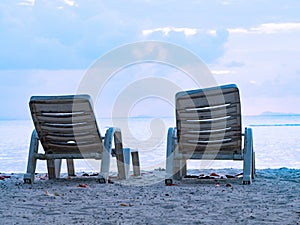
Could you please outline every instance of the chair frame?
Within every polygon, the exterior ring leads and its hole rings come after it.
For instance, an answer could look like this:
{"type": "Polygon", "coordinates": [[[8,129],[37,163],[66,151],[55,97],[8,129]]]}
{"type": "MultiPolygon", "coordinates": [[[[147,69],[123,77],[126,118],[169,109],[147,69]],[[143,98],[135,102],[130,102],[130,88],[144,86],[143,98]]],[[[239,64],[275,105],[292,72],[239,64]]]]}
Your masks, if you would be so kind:
{"type": "Polygon", "coordinates": [[[236,85],[223,85],[223,86],[176,93],[176,119],[177,127],[173,128],[169,128],[167,136],[166,174],[165,184],[168,185],[172,184],[173,180],[179,180],[187,174],[187,160],[243,160],[243,184],[250,184],[255,176],[255,154],[253,148],[253,138],[252,129],[246,127],[244,133],[241,132],[241,116],[239,91],[236,85]],[[224,133],[218,136],[213,134],[213,126],[219,125],[220,118],[225,118],[221,126],[224,126],[224,133]],[[178,132],[179,127],[191,133],[182,133],[178,132]],[[215,109],[221,106],[227,107],[222,111],[215,109]],[[182,99],[187,106],[180,106],[182,99]],[[219,141],[217,138],[221,139],[219,144],[215,145],[214,141],[219,141]],[[194,110],[194,113],[187,112],[187,110],[194,110]],[[234,134],[234,138],[230,138],[230,134],[234,134]],[[192,105],[195,109],[189,109],[192,105]],[[220,99],[215,96],[221,95],[220,99]],[[244,142],[243,149],[241,143],[244,142]]]}
{"type": "MultiPolygon", "coordinates": [[[[134,175],[139,175],[139,161],[138,154],[131,152],[129,148],[123,148],[121,130],[118,128],[111,127],[107,129],[104,137],[101,137],[94,114],[92,107],[91,100],[89,95],[71,95],[67,96],[33,96],[30,101],[30,107],[35,128],[32,132],[28,158],[27,172],[24,176],[24,183],[30,183],[34,182],[37,160],[46,160],[49,180],[50,179],[60,178],[61,162],[62,159],[66,159],[67,163],[68,176],[75,176],[74,159],[92,159],[101,160],[101,165],[99,175],[97,178],[100,183],[106,183],[108,180],[111,156],[116,157],[117,162],[118,174],[118,179],[124,179],[128,178],[129,174],[130,155],[135,156],[134,169],[134,175]],[[80,152],[80,144],[77,146],[73,144],[62,146],[56,144],[60,152],[56,152],[55,145],[54,148],[48,143],[46,138],[43,137],[43,133],[48,132],[43,129],[43,122],[40,121],[34,106],[37,102],[43,102],[45,105],[47,101],[70,101],[81,100],[88,104],[89,109],[84,109],[90,113],[93,129],[97,134],[93,134],[98,142],[92,143],[94,148],[91,150],[80,152]],[[45,153],[38,153],[39,143],[41,143],[44,149],[45,153]],[[72,150],[64,153],[64,148],[72,150]],[[42,138],[39,137],[38,133],[40,133],[42,138]],[[51,146],[52,150],[48,151],[51,146]],[[115,147],[113,150],[113,142],[115,147]]],[[[72,126],[72,133],[76,140],[76,129],[72,126]]],[[[65,124],[62,126],[66,127],[71,126],[70,124],[65,124]]],[[[61,139],[65,139],[65,135],[62,133],[61,139]]],[[[64,111],[64,106],[62,106],[60,110],[64,111]]]]}

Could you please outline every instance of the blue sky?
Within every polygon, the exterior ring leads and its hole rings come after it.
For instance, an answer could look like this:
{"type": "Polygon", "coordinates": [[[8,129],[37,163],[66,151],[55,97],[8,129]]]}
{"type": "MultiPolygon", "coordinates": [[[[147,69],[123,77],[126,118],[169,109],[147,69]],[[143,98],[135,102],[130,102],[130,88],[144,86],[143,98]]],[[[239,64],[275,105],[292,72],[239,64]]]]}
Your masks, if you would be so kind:
{"type": "MultiPolygon", "coordinates": [[[[171,0],[121,0],[117,1],[79,0],[1,0],[0,4],[0,94],[1,102],[0,119],[29,119],[28,102],[31,95],[74,94],[81,80],[90,66],[100,57],[114,48],[132,42],[150,40],[166,41],[183,47],[192,51],[207,64],[219,84],[236,83],[241,89],[243,113],[253,115],[267,111],[300,113],[300,91],[299,87],[300,77],[300,13],[300,1],[292,0],[255,0],[251,1],[227,0],[212,1],[206,0],[175,1],[171,0]]],[[[152,76],[164,77],[180,84],[183,89],[193,89],[195,86],[176,70],[163,65],[136,65],[119,72],[111,81],[103,96],[116,96],[110,93],[111,89],[120,90],[134,79],[152,76]]],[[[152,108],[149,98],[146,104],[132,110],[133,115],[151,114],[172,115],[172,108],[161,103],[160,111],[152,108]]],[[[109,116],[114,99],[99,97],[97,105],[105,106],[102,116],[109,116]]]]}

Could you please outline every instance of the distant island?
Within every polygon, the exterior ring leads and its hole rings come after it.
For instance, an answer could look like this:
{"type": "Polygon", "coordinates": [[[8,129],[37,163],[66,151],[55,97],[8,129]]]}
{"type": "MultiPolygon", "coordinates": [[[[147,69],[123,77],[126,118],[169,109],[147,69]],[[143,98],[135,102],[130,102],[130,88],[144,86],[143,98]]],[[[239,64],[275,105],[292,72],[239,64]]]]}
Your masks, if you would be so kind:
{"type": "Polygon", "coordinates": [[[296,113],[291,113],[275,112],[268,111],[261,113],[260,116],[300,116],[300,114],[296,113]]]}

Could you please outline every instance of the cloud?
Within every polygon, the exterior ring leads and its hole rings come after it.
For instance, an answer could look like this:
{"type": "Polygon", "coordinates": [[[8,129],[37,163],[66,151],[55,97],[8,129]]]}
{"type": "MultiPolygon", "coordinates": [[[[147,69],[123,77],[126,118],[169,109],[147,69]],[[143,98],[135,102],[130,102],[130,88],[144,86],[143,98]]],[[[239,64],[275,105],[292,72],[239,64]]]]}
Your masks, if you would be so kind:
{"type": "Polygon", "coordinates": [[[211,30],[207,30],[191,28],[185,28],[165,27],[163,28],[156,28],[144,30],[143,33],[146,39],[151,40],[155,39],[177,44],[188,49],[192,51],[202,59],[206,63],[211,63],[217,60],[224,52],[225,43],[227,42],[228,34],[227,29],[211,30]]]}
{"type": "Polygon", "coordinates": [[[35,0],[24,0],[19,2],[18,1],[18,5],[29,6],[34,6],[35,2],[35,0]]]}
{"type": "Polygon", "coordinates": [[[225,70],[212,70],[211,72],[213,73],[211,74],[220,75],[235,74],[236,72],[235,71],[225,70]]]}
{"type": "MultiPolygon", "coordinates": [[[[1,53],[0,69],[81,69],[86,68],[100,56],[118,46],[131,42],[152,39],[171,42],[193,50],[209,62],[213,61],[221,55],[228,33],[225,29],[203,29],[196,26],[180,26],[180,20],[175,19],[172,26],[159,26],[162,21],[156,21],[157,7],[165,10],[169,9],[168,15],[176,15],[177,6],[174,1],[157,2],[121,1],[118,4],[93,0],[88,1],[74,0],[55,0],[51,1],[43,0],[36,1],[30,0],[22,0],[15,4],[11,1],[0,1],[0,10],[5,13],[1,14],[0,27],[2,34],[2,40],[0,44],[1,53]]],[[[190,8],[189,4],[181,4],[185,8],[190,8]]]]}
{"type": "Polygon", "coordinates": [[[300,23],[295,23],[289,22],[291,23],[270,23],[262,24],[258,27],[250,29],[255,32],[270,34],[271,33],[289,32],[291,32],[297,30],[299,31],[300,29],[300,23]]]}
{"type": "MultiPolygon", "coordinates": [[[[299,85],[299,73],[300,67],[298,61],[300,54],[299,42],[300,32],[300,23],[287,22],[285,23],[266,23],[250,28],[243,28],[241,32],[233,32],[229,30],[229,36],[225,48],[225,52],[211,68],[216,73],[214,73],[219,83],[235,83],[239,85],[243,96],[247,100],[244,104],[251,104],[256,99],[264,98],[266,104],[268,98],[270,103],[261,108],[272,107],[270,102],[275,102],[277,97],[281,103],[283,98],[296,98],[300,97],[299,85]],[[227,73],[225,77],[223,71],[233,71],[236,73],[227,73]]],[[[282,104],[282,112],[299,112],[299,107],[287,108],[282,104]]],[[[253,111],[259,111],[259,108],[253,111]]]]}
{"type": "Polygon", "coordinates": [[[79,69],[86,68],[97,58],[116,46],[135,40],[138,35],[137,28],[133,25],[129,26],[129,24],[121,18],[118,12],[113,9],[107,7],[98,1],[81,2],[66,0],[68,1],[49,1],[41,0],[36,2],[31,7],[20,5],[16,5],[9,2],[4,3],[0,2],[0,10],[4,12],[1,16],[0,24],[2,39],[0,46],[1,50],[0,55],[2,60],[0,62],[0,69],[79,69]]]}
{"type": "MultiPolygon", "coordinates": [[[[92,0],[0,0],[0,27],[1,35],[0,50],[1,93],[18,90],[24,90],[22,95],[15,96],[14,100],[19,103],[22,96],[28,96],[34,90],[40,93],[65,93],[69,86],[56,87],[49,79],[55,76],[59,76],[57,71],[73,71],[86,69],[97,59],[112,49],[130,42],[149,40],[166,41],[180,46],[192,51],[207,63],[220,83],[236,83],[241,86],[243,98],[251,99],[243,105],[252,105],[253,101],[263,97],[268,103],[267,98],[296,98],[300,95],[298,91],[300,47],[299,42],[300,32],[299,13],[300,1],[289,0],[283,1],[255,0],[251,1],[224,0],[212,1],[181,1],[169,0],[163,1],[137,0],[104,1],[92,0]],[[34,79],[46,84],[39,90],[36,84],[28,83],[30,76],[25,74],[33,72],[36,74],[34,79]],[[3,78],[6,73],[13,77],[10,81],[3,78]],[[7,71],[19,71],[13,73],[7,71]],[[46,80],[45,76],[51,77],[46,80]]],[[[72,78],[63,75],[59,83],[72,78]]],[[[175,73],[171,73],[165,76],[171,79],[175,73]]],[[[187,84],[187,89],[193,85],[187,84]]],[[[160,72],[167,71],[163,68],[160,72]]],[[[58,78],[52,78],[58,82],[58,78]]]]}
{"type": "Polygon", "coordinates": [[[288,22],[284,23],[264,23],[258,26],[249,28],[230,28],[228,29],[229,33],[236,33],[249,34],[253,33],[262,34],[273,34],[287,32],[300,31],[300,23],[296,22],[288,22]]]}
{"type": "Polygon", "coordinates": [[[142,32],[144,36],[146,36],[150,35],[155,32],[161,32],[166,36],[168,36],[171,31],[178,32],[183,32],[185,36],[189,36],[194,35],[197,33],[197,29],[193,28],[183,28],[167,27],[162,27],[164,28],[159,28],[144,30],[142,32]]]}
{"type": "Polygon", "coordinates": [[[68,0],[64,0],[64,3],[69,6],[71,6],[78,7],[79,5],[75,2],[77,1],[68,0]]]}
{"type": "Polygon", "coordinates": [[[242,67],[246,65],[242,62],[234,61],[233,61],[228,63],[224,66],[229,67],[242,67]]]}
{"type": "MultiPolygon", "coordinates": [[[[193,51],[207,63],[212,63],[222,56],[228,39],[228,35],[233,34],[263,33],[268,34],[282,32],[294,31],[299,29],[299,22],[272,22],[254,26],[251,12],[254,6],[236,1],[223,1],[209,2],[193,1],[189,3],[174,1],[141,1],[129,0],[116,3],[93,0],[86,1],[80,0],[41,0],[37,1],[33,0],[12,1],[2,0],[0,4],[1,15],[0,22],[1,36],[2,40],[0,44],[1,53],[0,69],[81,69],[86,68],[99,57],[117,46],[136,41],[147,40],[156,40],[167,41],[187,48],[193,51]],[[243,17],[239,16],[241,12],[245,12],[243,17]]],[[[274,3],[267,8],[277,11],[278,6],[274,3]]],[[[266,14],[259,11],[255,16],[259,19],[266,14]]],[[[293,13],[293,7],[287,8],[293,13]]],[[[290,6],[289,0],[285,5],[290,6]]],[[[266,6],[266,2],[261,3],[266,6]]]]}

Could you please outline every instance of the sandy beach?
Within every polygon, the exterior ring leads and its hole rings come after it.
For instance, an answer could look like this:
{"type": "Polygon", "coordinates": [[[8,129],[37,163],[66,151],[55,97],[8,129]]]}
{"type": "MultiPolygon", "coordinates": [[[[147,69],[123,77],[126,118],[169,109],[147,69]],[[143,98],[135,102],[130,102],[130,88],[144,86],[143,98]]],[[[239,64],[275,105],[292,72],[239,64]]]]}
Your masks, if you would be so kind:
{"type": "MultiPolygon", "coordinates": [[[[289,224],[293,225],[300,224],[300,170],[282,168],[280,169],[258,170],[256,180],[250,185],[242,185],[240,178],[226,179],[184,179],[173,186],[165,186],[163,180],[165,171],[157,170],[143,172],[141,177],[132,177],[126,181],[121,181],[112,176],[112,183],[104,184],[98,184],[93,176],[86,177],[81,174],[74,178],[63,178],[56,180],[48,180],[44,174],[39,174],[33,184],[23,184],[23,174],[0,174],[2,178],[0,182],[1,197],[0,213],[1,217],[0,224],[289,224]]],[[[215,170],[216,173],[230,173],[232,170],[215,170]]],[[[204,173],[212,173],[208,170],[204,173]]]]}

